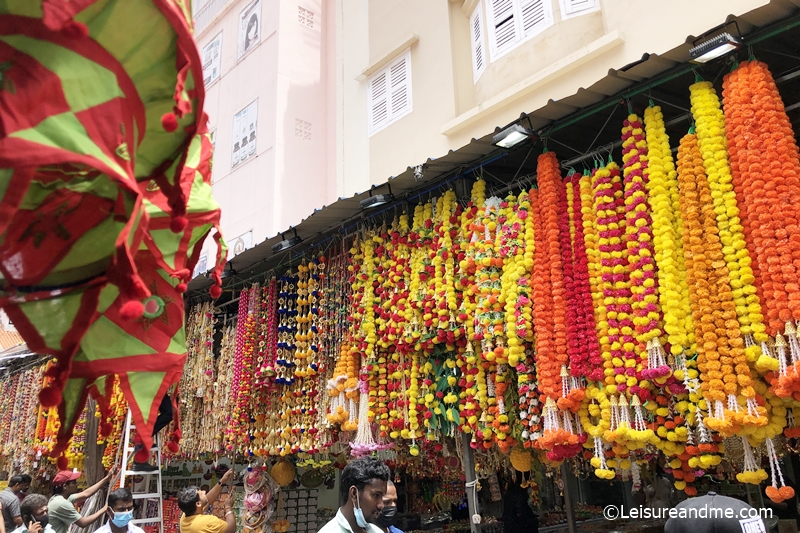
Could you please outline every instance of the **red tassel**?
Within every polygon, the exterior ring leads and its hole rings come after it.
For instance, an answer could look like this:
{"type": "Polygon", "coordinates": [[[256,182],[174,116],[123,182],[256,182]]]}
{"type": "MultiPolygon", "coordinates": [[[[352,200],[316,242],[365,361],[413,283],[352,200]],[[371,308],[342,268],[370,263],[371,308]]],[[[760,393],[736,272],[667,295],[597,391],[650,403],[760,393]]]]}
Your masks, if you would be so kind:
{"type": "Polygon", "coordinates": [[[170,228],[173,233],[179,233],[185,230],[188,225],[188,219],[183,216],[176,216],[171,219],[170,224],[170,228]]]}
{"type": "Polygon", "coordinates": [[[49,378],[55,378],[60,374],[61,370],[58,365],[53,365],[45,371],[45,376],[49,378]]]}
{"type": "Polygon", "coordinates": [[[140,301],[135,300],[131,300],[122,305],[120,309],[120,317],[126,320],[134,320],[139,318],[143,316],[144,310],[144,304],[140,301]]]}
{"type": "Polygon", "coordinates": [[[212,298],[216,299],[220,297],[222,294],[222,288],[218,285],[213,285],[209,290],[209,294],[210,294],[212,298]]]}
{"type": "Polygon", "coordinates": [[[176,429],[173,433],[173,440],[178,441],[182,438],[182,433],[180,429],[176,429]]]}
{"type": "Polygon", "coordinates": [[[171,112],[169,112],[162,115],[161,120],[161,124],[165,131],[171,133],[177,130],[178,126],[177,118],[175,114],[171,112]]]}
{"type": "Polygon", "coordinates": [[[64,455],[60,455],[57,460],[57,467],[59,471],[62,471],[67,470],[68,466],[68,460],[66,456],[64,455]]]}
{"type": "Polygon", "coordinates": [[[179,447],[177,443],[173,442],[169,442],[167,445],[167,449],[172,453],[178,453],[179,451],[179,447]]]}
{"type": "Polygon", "coordinates": [[[100,432],[101,436],[106,437],[110,434],[113,428],[112,424],[109,422],[105,422],[100,425],[100,432]]]}
{"type": "Polygon", "coordinates": [[[49,386],[42,389],[39,393],[39,399],[42,406],[47,408],[52,407],[59,405],[62,401],[62,393],[55,386],[49,386]]]}
{"type": "Polygon", "coordinates": [[[85,24],[73,20],[68,23],[62,28],[61,33],[66,37],[74,40],[86,38],[89,34],[89,30],[85,24]]]}
{"type": "Polygon", "coordinates": [[[136,432],[133,439],[134,445],[140,445],[142,444],[142,440],[141,436],[137,433],[136,432]]]}
{"type": "Polygon", "coordinates": [[[185,283],[179,283],[176,287],[176,291],[179,293],[185,293],[188,287],[189,286],[185,283]]]}
{"type": "Polygon", "coordinates": [[[136,452],[136,453],[134,457],[134,461],[142,463],[149,461],[150,455],[149,451],[143,448],[136,452]]]}

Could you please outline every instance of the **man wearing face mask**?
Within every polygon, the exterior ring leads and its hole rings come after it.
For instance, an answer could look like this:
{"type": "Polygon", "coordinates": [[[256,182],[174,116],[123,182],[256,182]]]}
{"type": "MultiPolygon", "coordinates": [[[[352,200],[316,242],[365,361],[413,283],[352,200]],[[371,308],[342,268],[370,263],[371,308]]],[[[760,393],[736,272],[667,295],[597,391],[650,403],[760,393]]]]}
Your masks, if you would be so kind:
{"type": "Polygon", "coordinates": [[[371,457],[366,457],[351,461],[342,471],[340,484],[341,488],[341,497],[345,502],[339,509],[336,516],[321,529],[317,533],[384,533],[376,524],[384,507],[384,496],[387,491],[387,482],[390,476],[389,468],[379,460],[371,457]]]}
{"type": "Polygon", "coordinates": [[[108,519],[107,523],[98,529],[95,533],[145,533],[142,529],[131,523],[133,516],[133,501],[132,494],[128,488],[120,488],[111,492],[108,496],[107,515],[108,519]]]}
{"type": "Polygon", "coordinates": [[[23,523],[17,528],[10,533],[54,533],[49,523],[48,510],[48,501],[45,496],[38,494],[29,494],[22,502],[20,506],[21,517],[23,523]]]}
{"type": "Polygon", "coordinates": [[[380,527],[387,533],[405,533],[394,526],[397,516],[397,491],[394,482],[390,480],[387,483],[387,491],[383,498],[384,506],[376,523],[380,527]]]}

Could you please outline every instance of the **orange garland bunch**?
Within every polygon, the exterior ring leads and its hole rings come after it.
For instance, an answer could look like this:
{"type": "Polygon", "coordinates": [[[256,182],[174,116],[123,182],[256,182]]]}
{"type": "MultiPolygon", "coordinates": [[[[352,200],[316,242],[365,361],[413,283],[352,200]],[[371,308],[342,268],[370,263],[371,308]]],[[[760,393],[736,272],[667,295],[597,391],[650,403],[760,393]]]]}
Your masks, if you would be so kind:
{"type": "Polygon", "coordinates": [[[559,233],[559,214],[561,179],[558,161],[555,153],[546,151],[539,156],[537,169],[539,190],[533,206],[535,226],[534,293],[534,310],[537,351],[537,362],[540,390],[544,403],[544,432],[537,444],[540,448],[549,450],[558,445],[572,446],[578,443],[578,436],[570,431],[571,422],[569,413],[563,413],[564,422],[556,402],[570,393],[563,388],[562,372],[566,374],[567,354],[567,307],[559,233]]]}
{"type": "MultiPolygon", "coordinates": [[[[800,160],[793,130],[774,80],[766,64],[756,61],[748,61],[726,76],[724,83],[725,115],[734,187],[739,201],[747,243],[754,256],[753,270],[760,283],[767,315],[767,333],[779,337],[783,331],[789,336],[788,345],[795,372],[787,371],[785,360],[780,361],[781,378],[773,386],[779,396],[786,397],[800,390],[800,378],[796,372],[800,367],[800,345],[797,340],[793,321],[800,320],[800,286],[797,281],[800,270],[800,208],[796,205],[800,192],[800,160]]],[[[784,359],[785,346],[781,339],[776,339],[780,359],[784,359]]],[[[760,308],[751,310],[760,317],[760,308]]]]}
{"type": "Polygon", "coordinates": [[[753,401],[754,393],[750,384],[750,368],[741,357],[743,347],[730,285],[728,269],[723,257],[722,246],[716,222],[711,189],[705,174],[697,136],[690,133],[681,140],[678,155],[678,174],[681,193],[681,211],[683,222],[683,240],[686,250],[687,281],[693,289],[690,293],[692,312],[696,333],[702,397],[699,408],[707,409],[711,416],[705,420],[707,426],[725,436],[730,436],[739,430],[739,424],[762,425],[768,420],[759,416],[764,407],[757,408],[753,401]],[[739,392],[747,399],[747,410],[740,410],[736,400],[739,392]]]}

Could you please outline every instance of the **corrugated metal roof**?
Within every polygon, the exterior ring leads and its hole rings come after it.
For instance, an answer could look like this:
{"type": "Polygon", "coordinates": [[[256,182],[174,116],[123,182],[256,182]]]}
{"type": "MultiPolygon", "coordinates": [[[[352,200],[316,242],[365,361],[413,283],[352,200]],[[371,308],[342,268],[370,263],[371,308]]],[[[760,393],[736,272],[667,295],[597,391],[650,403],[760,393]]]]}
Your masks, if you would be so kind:
{"type": "MultiPolygon", "coordinates": [[[[578,88],[575,94],[559,101],[549,101],[544,107],[519,116],[536,131],[541,130],[594,106],[601,104],[613,96],[620,96],[643,82],[655,79],[687,63],[694,36],[688,36],[685,43],[664,54],[644,54],[641,60],[617,69],[611,69],[606,76],[587,88],[578,88]]],[[[492,136],[504,126],[498,126],[494,132],[478,139],[473,139],[466,146],[437,158],[429,158],[424,165],[423,177],[416,179],[413,167],[398,175],[389,177],[387,182],[396,198],[402,198],[436,184],[448,175],[455,175],[496,157],[502,158],[510,154],[492,145],[492,136]]],[[[335,202],[317,209],[294,228],[306,243],[318,242],[323,236],[337,233],[341,229],[357,222],[361,216],[372,216],[378,209],[363,212],[360,208],[360,201],[370,196],[370,191],[363,191],[349,198],[341,198],[335,202]]],[[[265,271],[289,262],[291,257],[308,250],[308,245],[302,245],[274,256],[270,248],[282,240],[281,235],[276,235],[231,259],[229,263],[236,272],[235,281],[252,276],[254,272],[265,271]]],[[[739,17],[728,17],[727,23],[736,20],[744,36],[797,13],[799,6],[789,0],[773,0],[768,4],[739,17]]],[[[573,148],[580,143],[584,145],[596,135],[601,141],[607,119],[606,115],[582,119],[581,128],[559,135],[559,144],[579,154],[589,149],[584,146],[573,148]]],[[[688,98],[678,99],[681,104],[669,104],[676,94],[685,93],[689,83],[685,78],[677,79],[673,87],[665,86],[659,88],[662,101],[679,110],[681,105],[687,106],[688,98]]],[[[189,297],[205,297],[205,288],[211,283],[201,275],[190,283],[189,297]]],[[[519,164],[513,156],[495,165],[519,164]]],[[[382,194],[384,185],[376,187],[382,194]]],[[[576,155],[565,152],[567,158],[576,155]]],[[[231,285],[230,280],[226,278],[225,285],[231,285]]],[[[618,110],[613,107],[612,114],[618,110]]]]}

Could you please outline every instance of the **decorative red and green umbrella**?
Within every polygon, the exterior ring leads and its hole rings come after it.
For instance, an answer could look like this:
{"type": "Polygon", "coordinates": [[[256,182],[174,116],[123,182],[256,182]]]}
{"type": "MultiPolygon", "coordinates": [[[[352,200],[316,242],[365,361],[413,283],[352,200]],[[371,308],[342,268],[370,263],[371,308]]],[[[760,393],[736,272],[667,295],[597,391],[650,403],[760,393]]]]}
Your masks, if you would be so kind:
{"type": "Polygon", "coordinates": [[[177,289],[183,289],[198,255],[195,249],[220,218],[217,206],[209,204],[208,167],[210,152],[202,155],[206,117],[203,111],[202,67],[192,35],[187,6],[181,1],[11,0],[0,5],[0,262],[0,301],[33,351],[54,356],[57,362],[48,372],[50,383],[39,396],[44,406],[58,405],[62,423],[56,453],[63,449],[88,391],[107,374],[119,373],[143,435],[147,432],[167,384],[177,380],[184,351],[182,299],[177,289]],[[207,193],[203,216],[188,209],[198,174],[202,182],[198,198],[207,193]],[[160,314],[152,305],[164,302],[160,314]]]}

